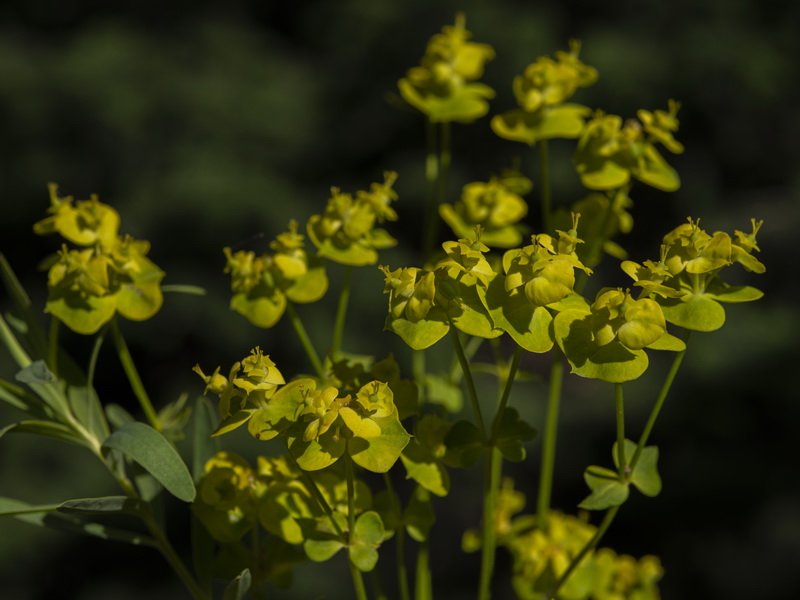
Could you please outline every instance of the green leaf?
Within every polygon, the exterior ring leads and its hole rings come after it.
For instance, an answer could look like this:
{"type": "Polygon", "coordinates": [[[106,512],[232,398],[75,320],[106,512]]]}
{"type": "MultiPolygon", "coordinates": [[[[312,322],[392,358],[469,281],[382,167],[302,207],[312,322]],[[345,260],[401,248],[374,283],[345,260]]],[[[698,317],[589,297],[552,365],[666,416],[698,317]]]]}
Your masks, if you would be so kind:
{"type": "Polygon", "coordinates": [[[472,466],[478,461],[485,451],[486,447],[481,431],[471,422],[464,420],[460,420],[454,424],[445,438],[445,443],[447,447],[458,459],[458,465],[464,468],[468,468],[472,466]]]}
{"type": "Polygon", "coordinates": [[[520,462],[524,460],[526,454],[523,442],[528,441],[534,438],[536,434],[536,430],[520,418],[518,412],[513,408],[507,408],[503,413],[498,429],[496,440],[496,446],[506,459],[513,462],[520,462]]]}
{"type": "Polygon", "coordinates": [[[753,301],[762,298],[764,294],[759,290],[750,286],[730,286],[716,278],[712,283],[708,285],[705,291],[705,296],[709,297],[720,302],[736,303],[753,301]]]}
{"type": "Polygon", "coordinates": [[[49,298],[46,304],[46,310],[75,332],[86,335],[95,333],[115,315],[117,302],[116,295],[109,295],[100,297],[94,296],[84,296],[78,291],[51,288],[49,298]]]}
{"type": "Polygon", "coordinates": [[[367,439],[356,437],[350,438],[347,443],[348,453],[356,464],[372,472],[379,473],[388,472],[398,459],[411,438],[402,425],[395,410],[391,416],[378,418],[372,416],[371,421],[377,424],[381,432],[378,437],[367,439]]]}
{"type": "Polygon", "coordinates": [[[256,409],[248,423],[248,430],[253,437],[264,441],[274,438],[296,421],[303,406],[304,393],[315,388],[316,382],[308,377],[292,381],[278,389],[272,397],[267,400],[266,404],[256,409]]]}
{"type": "Polygon", "coordinates": [[[8,498],[0,497],[0,515],[14,516],[19,520],[33,525],[97,537],[104,539],[157,548],[157,542],[149,536],[82,520],[76,517],[55,512],[59,505],[39,507],[8,498]]]}
{"type": "Polygon", "coordinates": [[[479,284],[467,285],[460,281],[455,283],[458,296],[451,304],[451,308],[448,313],[452,324],[466,334],[487,339],[495,338],[503,334],[503,330],[495,327],[482,298],[483,288],[479,284]]]}
{"type": "MultiPolygon", "coordinates": [[[[643,494],[647,496],[654,497],[660,493],[662,486],[662,482],[659,474],[657,470],[658,452],[658,448],[654,446],[646,446],[643,449],[635,467],[629,478],[630,482],[643,494]]],[[[624,442],[624,450],[626,465],[629,465],[637,447],[637,443],[626,439],[624,442]]],[[[615,464],[619,470],[617,443],[615,443],[612,450],[615,464]]]]}
{"type": "Polygon", "coordinates": [[[459,413],[463,406],[463,396],[460,385],[454,383],[447,378],[441,375],[432,373],[426,373],[424,378],[425,390],[425,398],[427,402],[443,406],[450,413],[459,413]]]}
{"type": "Polygon", "coordinates": [[[240,293],[234,294],[229,307],[244,316],[254,325],[264,328],[269,328],[276,324],[285,311],[287,299],[277,288],[269,287],[264,284],[259,284],[246,293],[240,293]]]}
{"type": "Polygon", "coordinates": [[[552,317],[547,309],[543,307],[537,307],[530,303],[525,294],[517,290],[505,291],[505,276],[498,275],[491,281],[486,293],[486,300],[490,314],[495,326],[507,332],[519,346],[526,350],[536,353],[548,352],[553,347],[553,341],[550,331],[552,317]]]}
{"type": "Polygon", "coordinates": [[[58,508],[59,512],[70,514],[93,515],[102,515],[122,513],[136,515],[141,515],[143,506],[140,500],[126,496],[110,496],[104,497],[71,500],[63,502],[58,508]]]}
{"type": "Polygon", "coordinates": [[[127,456],[138,463],[162,484],[167,490],[178,498],[186,502],[192,502],[196,494],[194,483],[185,464],[178,453],[161,434],[151,427],[143,423],[135,422],[127,425],[115,432],[103,443],[103,447],[119,450],[127,456]]]}
{"type": "Polygon", "coordinates": [[[633,176],[646,184],[661,190],[670,192],[679,189],[680,185],[680,179],[677,173],[666,161],[652,144],[646,144],[643,159],[636,167],[632,168],[631,172],[633,176]]]}
{"type": "Polygon", "coordinates": [[[665,318],[669,323],[692,330],[707,332],[713,331],[720,328],[725,323],[725,310],[718,302],[708,295],[696,294],[689,294],[680,298],[654,298],[661,306],[665,318]]]}
{"type": "Polygon", "coordinates": [[[440,309],[434,308],[429,311],[427,316],[416,323],[404,318],[392,319],[390,314],[386,320],[384,329],[395,333],[400,336],[406,344],[415,350],[423,350],[433,345],[448,333],[450,325],[446,315],[440,309]]]}
{"type": "Polygon", "coordinates": [[[378,562],[378,554],[377,550],[384,538],[385,534],[383,523],[378,513],[374,511],[368,511],[363,513],[356,519],[348,548],[348,553],[351,563],[364,572],[372,571],[378,562]]]}
{"type": "Polygon", "coordinates": [[[520,109],[515,109],[494,117],[491,122],[492,129],[499,136],[505,139],[526,143],[532,146],[538,141],[554,138],[579,138],[584,125],[584,118],[591,112],[588,108],[573,104],[564,104],[559,106],[544,109],[533,112],[527,112],[520,109]]]}
{"type": "Polygon", "coordinates": [[[44,360],[36,360],[26,367],[22,369],[15,375],[15,379],[23,383],[32,384],[45,384],[57,381],[56,377],[49,369],[44,360]]]}
{"type": "Polygon", "coordinates": [[[589,510],[600,510],[620,505],[627,500],[629,493],[628,484],[620,481],[617,473],[609,469],[597,466],[589,466],[584,473],[584,478],[592,493],[577,506],[589,510]]]}
{"type": "Polygon", "coordinates": [[[423,542],[428,539],[429,531],[435,522],[435,518],[429,492],[420,486],[417,486],[404,512],[403,519],[409,536],[416,541],[423,542]]]}
{"type": "Polygon", "coordinates": [[[154,315],[161,307],[163,303],[163,295],[159,284],[165,273],[147,258],[139,256],[136,261],[141,272],[132,277],[132,281],[128,283],[123,283],[114,295],[116,302],[116,310],[124,317],[133,320],[140,321],[148,319],[154,315]]]}
{"type": "Polygon", "coordinates": [[[299,466],[305,471],[314,471],[322,469],[336,462],[343,454],[346,448],[346,441],[336,427],[331,427],[327,432],[320,436],[318,440],[305,441],[300,437],[290,439],[290,450],[295,457],[299,466]]]}
{"type": "Polygon", "coordinates": [[[41,420],[46,420],[53,417],[53,413],[45,403],[39,398],[31,394],[21,387],[4,380],[0,379],[0,400],[17,409],[41,420]]]}
{"type": "Polygon", "coordinates": [[[434,457],[432,453],[413,437],[401,455],[401,460],[407,472],[406,479],[412,479],[432,493],[443,498],[448,494],[450,487],[450,480],[449,475],[444,465],[434,457]]]}
{"type": "Polygon", "coordinates": [[[39,435],[82,446],[89,446],[88,441],[69,427],[60,423],[49,421],[27,420],[21,422],[9,425],[0,429],[0,439],[7,433],[25,433],[39,435]]]}
{"type": "Polygon", "coordinates": [[[193,416],[194,427],[192,445],[192,474],[195,481],[199,480],[205,471],[205,464],[219,449],[218,441],[211,437],[216,421],[214,410],[209,400],[205,397],[199,397],[195,405],[193,416]]]}
{"type": "Polygon", "coordinates": [[[224,592],[223,596],[223,600],[242,600],[250,589],[252,580],[251,574],[249,569],[245,568],[238,576],[229,583],[224,592]]]}
{"type": "Polygon", "coordinates": [[[310,258],[307,271],[303,276],[291,281],[291,284],[283,291],[289,300],[296,303],[309,303],[314,302],[322,298],[328,289],[328,280],[324,264],[322,260],[317,258],[310,258]]]}
{"type": "Polygon", "coordinates": [[[215,437],[228,433],[239,427],[248,421],[252,417],[256,410],[257,409],[243,409],[229,415],[229,416],[221,421],[217,427],[211,435],[215,437]]]}
{"type": "Polygon", "coordinates": [[[568,309],[555,316],[554,329],[557,342],[569,361],[573,373],[583,377],[598,379],[614,383],[619,383],[635,379],[642,375],[650,364],[645,352],[641,350],[630,350],[617,341],[600,346],[593,339],[590,314],[577,309],[568,309]]]}
{"type": "Polygon", "coordinates": [[[647,346],[648,349],[680,352],[686,349],[685,343],[680,339],[666,332],[663,333],[659,339],[647,346]]]}
{"type": "Polygon", "coordinates": [[[161,291],[165,293],[181,293],[191,295],[205,296],[208,292],[203,288],[198,286],[182,284],[161,285],[161,291]]]}

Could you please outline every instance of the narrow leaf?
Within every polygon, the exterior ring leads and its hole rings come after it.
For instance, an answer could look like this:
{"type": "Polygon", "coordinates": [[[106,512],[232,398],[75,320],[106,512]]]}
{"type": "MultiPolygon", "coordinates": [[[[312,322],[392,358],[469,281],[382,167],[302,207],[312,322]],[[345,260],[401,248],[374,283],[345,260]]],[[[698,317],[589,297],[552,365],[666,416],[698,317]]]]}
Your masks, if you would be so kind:
{"type": "Polygon", "coordinates": [[[137,515],[141,514],[142,508],[142,503],[138,499],[125,496],[109,496],[105,497],[70,500],[63,502],[58,508],[59,512],[71,514],[96,515],[103,515],[121,513],[137,515]]]}
{"type": "Polygon", "coordinates": [[[223,600],[241,600],[245,597],[251,586],[252,578],[249,569],[246,568],[234,579],[229,583],[224,592],[223,596],[223,600]]]}

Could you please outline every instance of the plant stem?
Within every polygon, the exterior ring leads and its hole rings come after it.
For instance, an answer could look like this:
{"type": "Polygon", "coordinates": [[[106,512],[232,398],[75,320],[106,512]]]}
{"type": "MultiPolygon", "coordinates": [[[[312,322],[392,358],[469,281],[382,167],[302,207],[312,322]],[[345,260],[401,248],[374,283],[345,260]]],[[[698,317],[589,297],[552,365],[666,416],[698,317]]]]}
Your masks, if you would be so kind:
{"type": "Polygon", "coordinates": [[[48,367],[53,374],[58,378],[58,342],[60,319],[51,316],[50,323],[48,345],[48,360],[47,358],[48,367]]]}
{"type": "Polygon", "coordinates": [[[469,364],[458,336],[456,328],[451,323],[450,332],[456,354],[462,369],[478,427],[484,439],[486,439],[486,431],[476,391],[469,364]]]}
{"type": "MultiPolygon", "coordinates": [[[[633,471],[649,438],[657,418],[661,410],[683,360],[686,350],[685,349],[677,353],[669,370],[656,401],[652,409],[643,431],[640,437],[635,451],[630,464],[630,470],[633,471]]],[[[687,346],[692,331],[687,328],[684,332],[683,341],[687,346]]]]}
{"type": "Polygon", "coordinates": [[[491,430],[491,434],[488,445],[490,450],[484,455],[484,474],[483,536],[481,567],[478,596],[479,600],[488,600],[491,595],[491,585],[496,549],[496,537],[494,516],[502,462],[502,455],[495,447],[496,441],[499,434],[502,417],[507,406],[510,393],[522,355],[522,348],[517,346],[510,365],[491,430]]]}
{"type": "Polygon", "coordinates": [[[162,431],[162,425],[145,389],[119,327],[117,317],[111,319],[111,328],[116,349],[122,365],[131,385],[132,389],[138,400],[148,420],[154,429],[158,431],[162,431]]]}
{"type": "Polygon", "coordinates": [[[416,568],[415,589],[415,600],[432,600],[432,585],[429,564],[429,550],[428,541],[426,540],[419,544],[416,568]]]}
{"type": "Polygon", "coordinates": [[[541,209],[542,226],[543,232],[550,234],[554,232],[551,230],[552,216],[552,203],[549,176],[549,149],[547,140],[540,140],[538,144],[539,174],[540,199],[541,209]]]}
{"type": "MultiPolygon", "coordinates": [[[[354,472],[352,459],[346,451],[344,457],[347,489],[348,511],[348,547],[352,541],[352,536],[354,531],[355,519],[355,507],[354,472]]],[[[348,555],[348,560],[354,585],[357,600],[367,600],[367,595],[361,571],[353,564],[348,555]]]]}
{"type": "Polygon", "coordinates": [[[349,264],[346,267],[338,304],[331,351],[332,357],[335,360],[340,353],[348,304],[350,295],[352,268],[349,264]]]}
{"type": "MultiPolygon", "coordinates": [[[[468,361],[471,361],[477,351],[485,340],[486,339],[476,336],[469,339],[464,348],[464,353],[468,361]]],[[[458,383],[462,375],[462,372],[460,368],[460,364],[456,357],[453,359],[449,375],[449,380],[453,383],[458,383]]]]}
{"type": "Polygon", "coordinates": [[[616,421],[617,443],[617,459],[619,467],[619,473],[624,479],[626,472],[625,455],[624,446],[625,436],[624,413],[624,404],[622,383],[615,383],[615,403],[616,421]]]}
{"type": "Polygon", "coordinates": [[[325,379],[325,372],[321,361],[293,305],[291,302],[287,302],[287,312],[290,318],[292,324],[303,347],[313,367],[317,374],[321,379],[325,379]]]}
{"type": "Polygon", "coordinates": [[[195,600],[210,600],[209,597],[192,576],[177,554],[164,533],[148,510],[142,517],[148,529],[158,543],[158,548],[172,568],[179,577],[190,592],[195,600]]]}
{"type": "Polygon", "coordinates": [[[484,473],[482,537],[483,539],[478,597],[479,600],[488,600],[491,596],[491,586],[496,548],[496,542],[495,521],[494,517],[502,455],[496,448],[490,447],[488,452],[484,453],[484,473]]]}
{"type": "Polygon", "coordinates": [[[578,554],[570,563],[567,569],[564,573],[558,580],[548,598],[557,598],[557,592],[564,584],[575,569],[585,557],[590,552],[596,547],[601,539],[604,535],[614,519],[621,505],[610,507],[606,513],[602,521],[594,535],[578,554]]]}
{"type": "Polygon", "coordinates": [[[537,529],[546,529],[552,491],[558,422],[563,374],[563,355],[559,348],[555,346],[551,368],[547,412],[542,454],[539,488],[537,507],[537,529]]]}
{"type": "MultiPolygon", "coordinates": [[[[401,523],[396,532],[396,564],[398,584],[398,588],[400,596],[400,600],[410,600],[408,581],[408,576],[405,559],[405,528],[401,523]]],[[[383,476],[386,488],[394,506],[393,507],[399,518],[401,513],[401,509],[398,497],[395,492],[388,473],[384,473],[383,476]]]]}
{"type": "MultiPolygon", "coordinates": [[[[86,386],[87,390],[87,404],[98,403],[98,412],[103,420],[103,430],[107,436],[109,432],[108,425],[104,417],[104,413],[95,394],[93,394],[93,380],[96,369],[96,365],[101,347],[104,341],[107,328],[103,327],[97,336],[91,352],[87,370],[86,386]]],[[[90,430],[93,424],[89,423],[90,430]]],[[[94,414],[90,412],[90,416],[94,414]]]]}
{"type": "Polygon", "coordinates": [[[423,259],[426,260],[433,248],[436,236],[437,214],[437,181],[439,174],[439,162],[436,124],[427,119],[425,132],[427,152],[426,157],[425,174],[428,190],[423,225],[423,259]]]}

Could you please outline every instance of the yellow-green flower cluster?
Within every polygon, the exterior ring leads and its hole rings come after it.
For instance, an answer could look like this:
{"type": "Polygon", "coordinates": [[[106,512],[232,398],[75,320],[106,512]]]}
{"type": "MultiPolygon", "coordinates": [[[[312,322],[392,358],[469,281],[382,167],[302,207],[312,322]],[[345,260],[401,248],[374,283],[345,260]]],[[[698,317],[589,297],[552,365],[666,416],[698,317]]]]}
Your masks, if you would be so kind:
{"type": "Polygon", "coordinates": [[[285,312],[287,302],[308,303],[319,300],[327,291],[328,281],[322,261],[308,255],[304,247],[304,236],[297,232],[298,226],[295,220],[291,220],[288,231],[279,235],[269,244],[274,253],[257,256],[251,251],[232,252],[230,248],[223,248],[227,261],[225,272],[231,273],[231,287],[234,294],[231,300],[231,308],[248,318],[255,325],[267,328],[273,326],[285,312]]]}
{"type": "Polygon", "coordinates": [[[617,340],[625,347],[634,350],[642,349],[656,342],[666,331],[666,322],[660,305],[653,300],[645,298],[634,300],[628,290],[612,289],[603,289],[597,295],[595,302],[591,305],[592,329],[595,343],[600,347],[617,340]]]}
{"type": "Polygon", "coordinates": [[[532,244],[515,250],[507,251],[503,257],[503,267],[505,271],[505,291],[521,290],[533,306],[545,306],[560,301],[572,292],[575,282],[575,268],[580,269],[587,273],[592,273],[578,258],[576,252],[577,244],[584,242],[577,237],[577,228],[580,215],[573,215],[573,227],[567,232],[558,230],[558,240],[547,234],[539,234],[531,237],[532,244]]]}
{"type": "Polygon", "coordinates": [[[476,82],[483,74],[485,63],[495,57],[491,46],[470,41],[471,33],[465,29],[465,17],[459,12],[454,26],[447,26],[431,38],[420,65],[409,70],[404,78],[397,84],[404,100],[427,116],[431,122],[470,122],[488,113],[488,100],[494,96],[494,92],[489,86],[476,82]]]}
{"type": "Polygon", "coordinates": [[[197,487],[198,491],[193,507],[194,512],[215,540],[227,543],[236,542],[258,523],[258,504],[266,489],[265,483],[242,457],[229,452],[219,452],[207,462],[197,487]]]}
{"type": "MultiPolygon", "coordinates": [[[[198,364],[192,369],[201,376],[206,384],[205,391],[219,395],[219,411],[222,423],[214,435],[225,433],[249,421],[257,411],[264,410],[269,411],[271,402],[279,387],[285,385],[285,379],[269,356],[263,354],[260,348],[256,347],[252,350],[250,355],[232,366],[227,377],[220,374],[218,366],[211,375],[206,375],[198,364]]],[[[278,430],[259,430],[258,439],[269,439],[278,435],[278,430]]]]}
{"type": "Polygon", "coordinates": [[[50,184],[50,216],[34,225],[34,231],[39,234],[59,233],[69,241],[85,248],[72,250],[65,244],[51,261],[48,276],[49,297],[45,309],[77,333],[88,334],[96,332],[118,312],[124,317],[134,320],[147,320],[158,311],[163,301],[160,285],[164,273],[146,257],[150,243],[117,234],[121,218],[112,207],[100,202],[95,194],[87,201],[74,201],[72,196],[62,198],[58,196],[56,184],[50,184]]]}
{"type": "Polygon", "coordinates": [[[575,138],[580,135],[589,109],[581,105],[564,103],[580,88],[593,84],[597,79],[597,71],[579,60],[580,43],[572,39],[569,52],[557,52],[555,61],[549,57],[541,57],[527,67],[522,75],[516,77],[513,82],[513,91],[520,108],[495,116],[491,123],[493,131],[500,137],[533,145],[538,141],[553,138],[575,138]]]}
{"type": "Polygon", "coordinates": [[[582,132],[574,158],[577,170],[585,187],[598,190],[608,190],[624,186],[633,178],[663,191],[676,191],[680,185],[680,180],[676,172],[667,163],[654,144],[661,143],[672,153],[683,153],[683,146],[672,137],[679,124],[676,116],[680,104],[670,99],[668,112],[658,110],[654,113],[643,110],[638,111],[639,120],[631,119],[624,122],[621,117],[597,111],[582,132]]]}
{"type": "MultiPolygon", "coordinates": [[[[464,238],[472,234],[478,224],[483,228],[481,240],[486,246],[505,248],[517,246],[522,240],[522,228],[518,223],[527,213],[527,205],[520,195],[508,187],[508,179],[494,177],[488,182],[474,182],[464,186],[461,198],[455,205],[443,204],[439,207],[440,215],[458,237],[464,238]]],[[[526,187],[530,190],[530,180],[519,178],[528,183],[526,187]]]]}
{"type": "Polygon", "coordinates": [[[383,183],[373,183],[370,191],[359,191],[354,198],[351,194],[342,193],[338,188],[331,188],[331,197],[323,214],[311,216],[307,225],[308,235],[317,248],[319,256],[347,265],[356,266],[375,264],[378,259],[378,250],[394,246],[397,242],[386,231],[374,226],[387,220],[396,221],[398,216],[390,204],[398,198],[392,187],[398,175],[393,172],[385,172],[383,183]]]}

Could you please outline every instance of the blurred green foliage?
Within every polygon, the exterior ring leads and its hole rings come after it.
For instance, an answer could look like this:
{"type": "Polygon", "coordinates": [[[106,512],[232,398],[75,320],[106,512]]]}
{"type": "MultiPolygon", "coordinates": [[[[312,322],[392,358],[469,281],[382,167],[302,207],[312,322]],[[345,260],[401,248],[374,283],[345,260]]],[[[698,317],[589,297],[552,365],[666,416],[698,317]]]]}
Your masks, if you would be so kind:
{"type": "MultiPolygon", "coordinates": [[[[263,250],[293,217],[302,222],[323,208],[330,185],[360,190],[387,169],[398,170],[399,223],[389,229],[401,248],[386,252],[388,264],[413,264],[405,254],[417,244],[424,192],[422,126],[417,115],[390,107],[397,80],[422,56],[427,38],[462,9],[476,38],[492,44],[500,58],[487,65],[485,82],[497,91],[489,115],[514,107],[510,80],[537,56],[565,47],[569,37],[582,38],[581,58],[599,70],[602,83],[581,93],[580,102],[626,116],[661,107],[667,97],[682,101],[680,137],[687,151],[673,160],[684,184],[675,196],[637,188],[633,213],[636,227],[625,243],[635,261],[658,254],[655,238],[691,213],[712,230],[731,230],[752,217],[766,221],[759,238],[768,272],[759,282],[766,299],[731,319],[738,325],[698,337],[653,439],[670,458],[661,467],[665,486],[656,508],[663,520],[640,531],[639,503],[631,502],[607,541],[622,552],[660,554],[667,574],[661,587],[666,598],[795,598],[800,591],[800,491],[792,441],[800,417],[791,362],[798,349],[800,284],[789,261],[800,214],[799,156],[800,5],[787,1],[709,0],[640,0],[482,3],[477,0],[396,3],[353,0],[289,3],[241,1],[79,3],[13,0],[0,7],[0,245],[37,304],[44,306],[46,276],[34,268],[54,247],[30,230],[47,209],[47,182],[57,181],[64,193],[85,197],[94,192],[120,212],[131,235],[152,241],[151,258],[167,272],[165,283],[190,283],[208,288],[208,297],[168,297],[160,314],[149,323],[125,327],[134,355],[158,406],[185,390],[200,393],[191,365],[236,358],[242,349],[261,344],[287,369],[303,360],[284,323],[264,333],[227,309],[229,290],[221,248],[263,250]]],[[[168,569],[146,550],[110,547],[5,521],[0,524],[0,595],[9,599],[175,597],[168,569]],[[89,581],[82,552],[100,557],[103,575],[89,581]],[[135,574],[144,560],[153,571],[149,582],[135,574]]],[[[0,443],[0,494],[38,502],[78,497],[111,482],[88,479],[88,455],[17,436],[0,443]]],[[[566,388],[563,439],[583,439],[581,446],[560,447],[556,496],[578,503],[584,492],[579,474],[592,457],[605,450],[614,423],[597,420],[611,403],[579,380],[566,388]]],[[[520,149],[493,136],[486,117],[472,126],[455,128],[451,202],[463,184],[496,175],[520,149]]],[[[345,349],[406,355],[392,334],[374,335],[383,324],[382,276],[378,270],[355,282],[351,309],[366,325],[346,334],[345,349]]],[[[552,145],[556,202],[571,203],[580,186],[570,164],[571,144],[552,145]]],[[[478,518],[478,507],[465,506],[440,515],[444,549],[478,518]]],[[[478,559],[433,548],[435,578],[460,577],[478,559]]],[[[525,388],[535,399],[519,408],[529,422],[541,422],[543,392],[535,383],[525,388]]],[[[636,405],[637,392],[655,384],[649,373],[629,391],[632,421],[643,421],[648,407],[636,405]]],[[[109,387],[122,376],[111,356],[101,357],[97,385],[109,387]]],[[[334,315],[330,302],[304,315],[309,331],[334,315]]],[[[295,598],[314,597],[313,583],[298,572],[295,598]]],[[[110,387],[114,400],[134,411],[131,393],[110,387]]],[[[65,337],[77,356],[89,356],[86,340],[65,337]]],[[[534,475],[513,473],[530,498],[534,475]]],[[[535,357],[526,357],[528,371],[545,370],[535,357]]],[[[522,168],[531,171],[533,155],[522,154],[522,168]]],[[[10,363],[0,356],[0,372],[10,373],[10,363]]],[[[0,424],[13,417],[3,407],[0,424]]]]}

